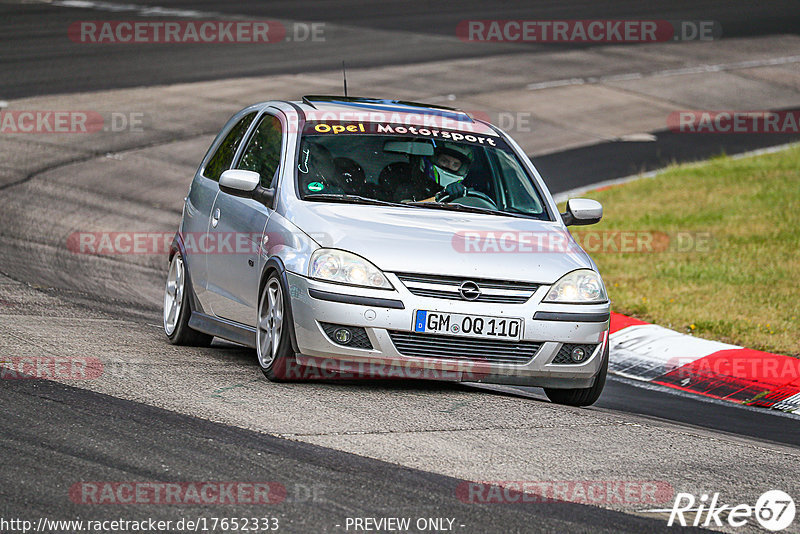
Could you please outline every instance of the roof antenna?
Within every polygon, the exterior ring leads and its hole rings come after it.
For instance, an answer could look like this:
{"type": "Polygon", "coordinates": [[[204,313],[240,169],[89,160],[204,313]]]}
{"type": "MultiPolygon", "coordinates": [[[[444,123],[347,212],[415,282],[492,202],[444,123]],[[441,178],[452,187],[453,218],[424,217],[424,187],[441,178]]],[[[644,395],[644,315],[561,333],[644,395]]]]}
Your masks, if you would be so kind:
{"type": "Polygon", "coordinates": [[[344,91],[344,95],[347,99],[348,95],[347,90],[346,71],[345,66],[345,62],[343,59],[342,63],[343,77],[344,91]]]}

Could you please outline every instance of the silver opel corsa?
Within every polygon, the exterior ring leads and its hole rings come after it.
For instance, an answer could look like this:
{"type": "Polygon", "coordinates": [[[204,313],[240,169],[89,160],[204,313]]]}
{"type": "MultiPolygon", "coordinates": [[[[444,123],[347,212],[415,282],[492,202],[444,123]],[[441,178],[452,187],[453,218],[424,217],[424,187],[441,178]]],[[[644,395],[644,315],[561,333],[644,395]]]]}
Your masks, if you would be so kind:
{"type": "Polygon", "coordinates": [[[541,386],[553,402],[579,406],[594,404],[604,387],[608,363],[609,299],[595,264],[570,235],[566,226],[598,223],[603,209],[595,200],[571,199],[561,214],[538,172],[515,141],[498,128],[458,110],[403,101],[309,95],[298,102],[272,101],[250,106],[233,116],[215,139],[193,179],[171,249],[164,302],[164,329],[173,344],[208,345],[214,336],[256,348],[259,365],[270,380],[371,376],[419,378],[541,386]]]}

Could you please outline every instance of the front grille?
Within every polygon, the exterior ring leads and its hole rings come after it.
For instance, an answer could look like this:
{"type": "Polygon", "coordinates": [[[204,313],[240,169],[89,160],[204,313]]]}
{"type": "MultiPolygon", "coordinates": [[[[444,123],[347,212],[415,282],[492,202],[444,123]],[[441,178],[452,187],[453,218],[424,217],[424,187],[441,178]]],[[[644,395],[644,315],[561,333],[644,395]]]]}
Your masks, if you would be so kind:
{"type": "MultiPolygon", "coordinates": [[[[420,296],[457,300],[463,300],[459,292],[455,292],[411,287],[407,286],[410,292],[415,295],[420,296]]],[[[513,296],[491,295],[483,294],[473,302],[517,303],[525,303],[531,296],[513,296]]]]}
{"type": "Polygon", "coordinates": [[[473,302],[502,303],[518,304],[527,302],[540,286],[538,284],[522,282],[498,280],[406,273],[395,273],[411,293],[418,296],[456,300],[464,300],[458,291],[461,284],[466,281],[474,282],[481,288],[481,295],[473,302]]]}
{"type": "Polygon", "coordinates": [[[481,339],[396,331],[389,331],[390,336],[398,352],[403,355],[411,357],[420,357],[500,363],[525,364],[533,358],[541,346],[540,342],[520,341],[504,341],[489,339],[481,339]]]}
{"type": "Polygon", "coordinates": [[[563,344],[554,358],[551,363],[556,364],[573,364],[573,365],[585,363],[593,353],[597,346],[597,344],[563,344]],[[572,350],[579,347],[582,348],[586,351],[587,355],[582,361],[578,362],[573,361],[571,357],[572,350]]]}
{"type": "Polygon", "coordinates": [[[368,349],[372,349],[373,347],[364,328],[360,327],[356,327],[320,322],[320,324],[330,340],[338,345],[353,348],[368,349]],[[339,328],[345,328],[351,332],[352,337],[349,343],[345,344],[336,341],[334,334],[339,328]]]}

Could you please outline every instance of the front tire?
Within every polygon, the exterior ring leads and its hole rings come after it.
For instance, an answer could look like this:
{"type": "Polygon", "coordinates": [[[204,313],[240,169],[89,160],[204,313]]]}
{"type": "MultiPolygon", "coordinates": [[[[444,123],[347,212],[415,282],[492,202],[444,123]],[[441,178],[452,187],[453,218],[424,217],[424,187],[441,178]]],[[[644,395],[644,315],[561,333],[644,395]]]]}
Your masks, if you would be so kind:
{"type": "Polygon", "coordinates": [[[572,406],[581,407],[589,406],[595,403],[599,398],[604,388],[607,376],[609,357],[609,348],[607,343],[602,362],[601,369],[597,376],[593,385],[588,388],[564,389],[544,388],[545,393],[550,400],[554,403],[572,406]]]}
{"type": "Polygon", "coordinates": [[[263,373],[269,380],[278,382],[291,380],[292,370],[299,369],[292,347],[289,330],[293,325],[288,324],[287,301],[277,274],[273,273],[269,277],[262,290],[259,300],[258,308],[256,345],[259,365],[263,373]]]}
{"type": "Polygon", "coordinates": [[[170,343],[177,345],[200,346],[208,347],[211,343],[213,336],[191,329],[188,324],[192,312],[189,299],[189,295],[191,286],[181,253],[176,252],[170,262],[165,291],[163,313],[163,323],[164,329],[170,343]]]}

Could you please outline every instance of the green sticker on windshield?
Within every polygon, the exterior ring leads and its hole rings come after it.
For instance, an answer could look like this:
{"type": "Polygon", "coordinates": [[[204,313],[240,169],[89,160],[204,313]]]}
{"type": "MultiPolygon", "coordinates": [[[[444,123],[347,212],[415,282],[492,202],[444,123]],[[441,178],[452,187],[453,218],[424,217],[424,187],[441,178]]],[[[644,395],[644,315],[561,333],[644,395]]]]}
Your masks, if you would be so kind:
{"type": "Polygon", "coordinates": [[[324,185],[320,182],[312,182],[307,185],[307,189],[312,192],[319,192],[323,190],[324,189],[324,185]]]}

